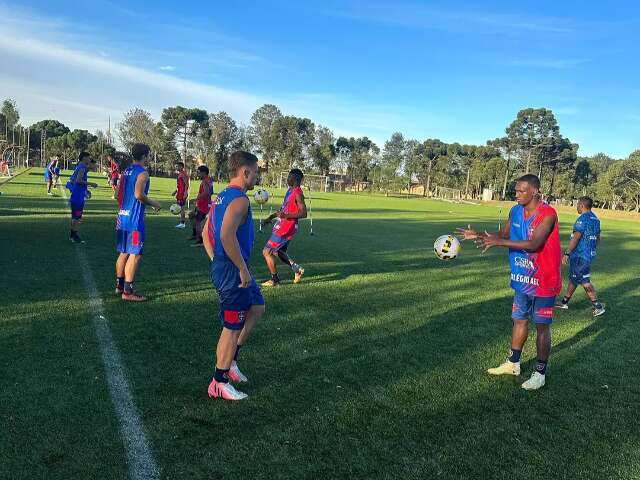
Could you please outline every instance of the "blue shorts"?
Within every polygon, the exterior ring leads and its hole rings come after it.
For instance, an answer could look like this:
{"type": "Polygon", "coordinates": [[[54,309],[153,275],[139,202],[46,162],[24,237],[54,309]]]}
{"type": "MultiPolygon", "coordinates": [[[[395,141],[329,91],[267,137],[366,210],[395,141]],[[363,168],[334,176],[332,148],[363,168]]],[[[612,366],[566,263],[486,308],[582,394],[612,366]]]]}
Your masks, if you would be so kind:
{"type": "Polygon", "coordinates": [[[516,291],[514,296],[512,312],[512,318],[515,320],[528,320],[532,317],[536,324],[542,324],[551,325],[553,318],[555,297],[538,297],[522,293],[516,291]]]}
{"type": "Polygon", "coordinates": [[[274,233],[272,233],[264,248],[272,254],[277,254],[277,252],[282,251],[286,252],[289,244],[292,238],[282,237],[274,233]]]}
{"type": "Polygon", "coordinates": [[[591,283],[591,262],[581,257],[570,257],[569,272],[569,277],[571,282],[576,285],[581,285],[591,283]]]}
{"type": "Polygon", "coordinates": [[[186,204],[186,199],[182,199],[180,200],[176,200],[177,205],[181,206],[179,207],[184,207],[186,204]]]}
{"type": "Polygon", "coordinates": [[[140,231],[136,231],[116,230],[116,247],[118,252],[136,255],[140,255],[143,253],[144,235],[144,230],[140,231]]]}
{"type": "Polygon", "coordinates": [[[223,327],[233,330],[241,330],[244,326],[248,312],[253,305],[264,305],[265,303],[259,287],[253,278],[250,284],[247,288],[239,288],[240,280],[239,269],[229,260],[225,258],[221,259],[214,258],[211,264],[211,279],[214,287],[218,293],[220,304],[220,311],[219,318],[223,327]]]}
{"type": "Polygon", "coordinates": [[[78,220],[82,219],[84,206],[84,203],[71,203],[70,201],[71,214],[71,218],[74,220],[78,220]]]}

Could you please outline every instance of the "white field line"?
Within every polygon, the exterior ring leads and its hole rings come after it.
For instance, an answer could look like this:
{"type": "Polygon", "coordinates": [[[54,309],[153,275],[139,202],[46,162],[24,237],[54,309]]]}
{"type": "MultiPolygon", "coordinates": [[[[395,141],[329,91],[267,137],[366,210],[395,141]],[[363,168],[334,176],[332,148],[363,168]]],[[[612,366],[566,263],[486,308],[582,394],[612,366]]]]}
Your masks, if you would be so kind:
{"type": "MultiPolygon", "coordinates": [[[[86,290],[89,297],[89,303],[92,314],[92,321],[99,344],[110,393],[119,422],[121,433],[127,456],[130,479],[137,480],[160,479],[159,471],[145,434],[141,418],[133,400],[125,368],[105,315],[103,303],[95,282],[84,248],[79,245],[76,250],[86,290]]],[[[66,205],[67,195],[64,186],[59,186],[66,205]]]]}

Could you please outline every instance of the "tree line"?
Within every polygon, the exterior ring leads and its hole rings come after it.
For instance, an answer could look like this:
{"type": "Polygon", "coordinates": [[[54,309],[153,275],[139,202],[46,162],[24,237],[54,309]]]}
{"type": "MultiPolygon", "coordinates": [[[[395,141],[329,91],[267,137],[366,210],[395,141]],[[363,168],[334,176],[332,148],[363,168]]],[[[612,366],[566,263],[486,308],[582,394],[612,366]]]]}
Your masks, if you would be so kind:
{"type": "MultiPolygon", "coordinates": [[[[437,186],[458,189],[466,198],[480,198],[484,189],[491,189],[502,199],[513,198],[514,179],[525,173],[535,173],[541,178],[544,192],[549,198],[574,199],[583,195],[590,195],[606,208],[640,211],[640,149],[625,159],[613,159],[602,153],[587,157],[578,155],[579,146],[563,135],[552,111],[544,108],[529,108],[521,110],[506,128],[504,136],[487,141],[485,145],[448,143],[434,137],[416,141],[396,131],[381,147],[367,137],[336,137],[332,130],[309,119],[285,114],[275,105],[265,104],[254,112],[248,125],[238,123],[224,111],[210,113],[203,109],[178,106],[164,108],[159,120],[143,109],[135,108],[127,112],[115,129],[120,144],[126,152],[136,142],[149,144],[153,153],[152,172],[159,175],[171,175],[176,161],[183,160],[191,171],[199,164],[207,164],[215,177],[221,179],[226,177],[225,165],[229,154],[236,149],[249,150],[262,159],[264,183],[273,185],[281,172],[297,166],[306,172],[322,175],[339,174],[346,183],[385,193],[409,192],[430,196],[437,186]]],[[[15,141],[10,132],[29,132],[30,157],[37,160],[44,149],[47,158],[57,155],[65,162],[71,161],[81,150],[87,150],[102,160],[109,154],[125,162],[128,155],[115,149],[109,132],[80,130],[71,130],[57,120],[42,120],[28,127],[19,125],[19,111],[14,101],[6,99],[0,110],[0,136],[4,132],[5,145],[15,141]]]]}

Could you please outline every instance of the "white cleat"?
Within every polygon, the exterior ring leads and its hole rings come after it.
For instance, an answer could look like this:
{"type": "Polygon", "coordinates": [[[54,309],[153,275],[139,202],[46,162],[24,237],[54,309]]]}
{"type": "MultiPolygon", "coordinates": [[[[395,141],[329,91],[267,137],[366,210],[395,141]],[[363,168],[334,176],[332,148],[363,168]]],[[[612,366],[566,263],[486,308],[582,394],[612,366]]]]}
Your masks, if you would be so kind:
{"type": "Polygon", "coordinates": [[[490,368],[486,371],[491,375],[511,375],[516,376],[520,375],[520,362],[515,363],[508,360],[496,368],[490,368]]]}
{"type": "Polygon", "coordinates": [[[597,317],[603,315],[605,312],[606,311],[604,305],[603,305],[599,308],[594,308],[593,311],[593,317],[597,317]]]}
{"type": "Polygon", "coordinates": [[[180,223],[176,225],[175,228],[181,229],[185,229],[186,227],[187,226],[183,223],[180,223]]]}
{"type": "Polygon", "coordinates": [[[234,360],[231,365],[228,375],[229,380],[235,383],[244,383],[248,382],[248,378],[239,370],[239,368],[234,360]]]}
{"type": "Polygon", "coordinates": [[[533,390],[537,390],[545,385],[545,375],[542,374],[536,371],[534,371],[529,380],[525,381],[522,385],[522,388],[529,391],[533,390]]]}
{"type": "Polygon", "coordinates": [[[225,400],[242,400],[248,398],[248,395],[235,389],[235,387],[229,383],[224,383],[218,382],[213,379],[210,384],[208,388],[208,394],[210,398],[221,398],[225,400]]]}

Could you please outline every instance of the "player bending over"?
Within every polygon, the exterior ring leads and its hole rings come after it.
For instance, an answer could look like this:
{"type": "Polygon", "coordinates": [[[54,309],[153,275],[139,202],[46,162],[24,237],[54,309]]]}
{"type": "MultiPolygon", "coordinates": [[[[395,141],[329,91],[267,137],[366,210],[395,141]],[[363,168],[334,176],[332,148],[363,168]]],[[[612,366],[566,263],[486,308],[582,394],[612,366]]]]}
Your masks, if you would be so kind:
{"type": "Polygon", "coordinates": [[[121,175],[119,190],[118,194],[119,210],[116,221],[116,247],[119,254],[115,265],[116,275],[116,286],[115,291],[124,301],[145,301],[146,298],[135,291],[133,284],[142,257],[145,235],[145,225],[144,221],[146,205],[150,206],[156,210],[160,210],[161,206],[158,202],[148,197],[150,182],[148,172],[145,167],[149,159],[150,149],[146,144],[134,144],[131,151],[133,162],[121,175]]]}
{"type": "Polygon", "coordinates": [[[305,270],[290,258],[287,252],[290,243],[297,232],[299,219],[307,217],[307,209],[303,192],[301,186],[304,176],[302,171],[296,168],[290,171],[287,180],[289,187],[285,195],[281,209],[268,217],[262,222],[263,226],[271,223],[273,219],[278,218],[271,235],[264,248],[262,253],[272,278],[261,285],[271,287],[279,285],[280,281],[278,274],[275,259],[276,255],[284,263],[291,268],[294,273],[294,283],[299,283],[305,270]]]}
{"type": "Polygon", "coordinates": [[[176,199],[176,203],[181,207],[180,216],[180,220],[176,227],[176,228],[183,229],[185,228],[185,207],[188,195],[189,187],[189,178],[185,170],[184,162],[178,162],[176,165],[176,189],[172,194],[176,199]]]}
{"type": "Polygon", "coordinates": [[[569,283],[567,291],[561,302],[556,304],[556,308],[568,309],[568,304],[578,285],[582,285],[593,306],[593,316],[597,317],[605,313],[604,305],[598,301],[595,288],[591,281],[591,264],[595,260],[597,247],[600,240],[600,220],[592,211],[593,201],[589,196],[578,199],[577,209],[579,216],[573,227],[573,232],[567,250],[563,253],[562,264],[569,264],[569,283]]]}
{"type": "Polygon", "coordinates": [[[51,190],[54,185],[57,181],[56,173],[56,169],[58,169],[58,173],[59,175],[58,162],[58,158],[54,157],[49,163],[46,168],[44,172],[45,181],[47,184],[47,195],[53,196],[53,194],[51,190]]]}
{"type": "Polygon", "coordinates": [[[257,157],[247,152],[237,150],[229,158],[229,168],[230,184],[218,194],[211,206],[204,228],[204,247],[211,261],[211,280],[219,296],[220,308],[219,318],[223,328],[216,349],[216,363],[214,376],[208,388],[208,393],[210,397],[228,400],[239,400],[247,398],[246,394],[237,390],[229,382],[240,383],[248,381],[238,368],[237,362],[240,349],[246,342],[252,330],[265,311],[264,301],[260,289],[248,268],[254,237],[252,215],[249,200],[245,193],[256,185],[258,172],[257,157]]]}
{"type": "Polygon", "coordinates": [[[88,173],[90,166],[95,165],[95,161],[88,152],[80,152],[79,159],[74,171],[66,185],[71,192],[69,202],[71,210],[71,222],[69,238],[73,243],[85,243],[80,237],[78,233],[80,225],[82,222],[83,212],[86,199],[88,195],[88,187],[97,188],[97,184],[92,182],[88,182],[88,173]]]}
{"type": "Polygon", "coordinates": [[[492,247],[497,246],[509,248],[509,259],[511,270],[511,286],[515,291],[512,312],[513,325],[509,355],[506,362],[495,368],[487,369],[490,375],[519,375],[521,354],[528,335],[528,320],[533,317],[536,327],[537,364],[532,376],[521,385],[525,390],[535,390],[544,387],[548,360],[551,348],[551,327],[555,297],[561,292],[561,251],[557,213],[552,207],[540,200],[540,182],[537,176],[528,174],[518,179],[516,185],[516,199],[518,204],[512,208],[507,223],[500,233],[479,233],[470,227],[457,231],[464,240],[475,240],[478,247],[487,250],[492,247]]]}

